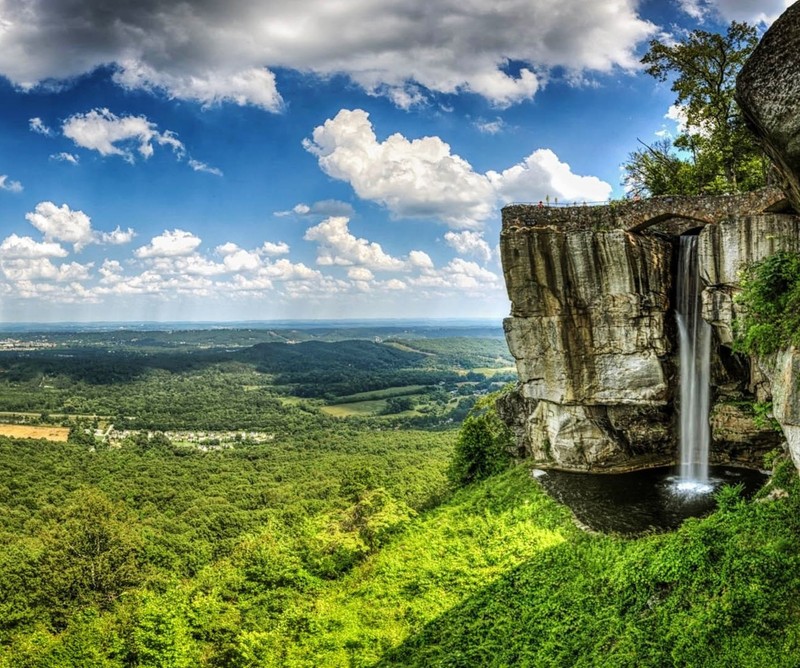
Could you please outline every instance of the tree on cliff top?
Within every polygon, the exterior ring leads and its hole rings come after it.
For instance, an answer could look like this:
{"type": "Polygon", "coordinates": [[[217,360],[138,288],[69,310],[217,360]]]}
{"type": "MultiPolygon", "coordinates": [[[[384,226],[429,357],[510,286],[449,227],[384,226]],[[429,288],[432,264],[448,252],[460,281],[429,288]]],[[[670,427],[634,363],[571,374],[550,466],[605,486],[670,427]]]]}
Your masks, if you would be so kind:
{"type": "Polygon", "coordinates": [[[677,95],[675,103],[682,121],[681,133],[671,145],[649,146],[632,153],[623,167],[625,173],[624,182],[630,192],[641,195],[740,192],[754,189],[765,184],[765,159],[745,125],[743,117],[734,99],[735,77],[758,42],[756,29],[748,24],[733,21],[724,35],[701,30],[692,31],[683,40],[674,43],[652,40],[648,51],[642,59],[646,72],[661,82],[672,80],[671,89],[677,95]]]}

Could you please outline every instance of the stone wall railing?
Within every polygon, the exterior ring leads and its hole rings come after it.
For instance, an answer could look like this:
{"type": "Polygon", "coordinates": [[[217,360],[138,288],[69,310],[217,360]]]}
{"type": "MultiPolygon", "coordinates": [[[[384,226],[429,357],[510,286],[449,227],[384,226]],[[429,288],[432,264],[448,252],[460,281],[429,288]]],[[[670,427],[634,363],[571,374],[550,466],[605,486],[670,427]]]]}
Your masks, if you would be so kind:
{"type": "Polygon", "coordinates": [[[554,206],[531,204],[514,204],[504,207],[502,211],[503,230],[520,227],[551,228],[560,231],[599,230],[622,229],[630,231],[640,231],[648,227],[673,218],[680,218],[697,221],[699,225],[716,222],[733,215],[744,215],[779,210],[788,204],[784,194],[779,188],[765,188],[754,192],[738,195],[706,196],[671,196],[657,197],[644,200],[622,200],[600,205],[554,206]]]}

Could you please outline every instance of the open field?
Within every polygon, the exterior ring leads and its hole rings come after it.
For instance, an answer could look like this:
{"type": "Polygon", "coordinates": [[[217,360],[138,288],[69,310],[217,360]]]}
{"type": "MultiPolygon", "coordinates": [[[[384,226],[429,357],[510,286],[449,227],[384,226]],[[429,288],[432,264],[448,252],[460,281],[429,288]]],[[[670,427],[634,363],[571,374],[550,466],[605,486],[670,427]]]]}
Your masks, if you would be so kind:
{"type": "Polygon", "coordinates": [[[65,427],[49,426],[36,426],[13,424],[0,423],[0,435],[16,438],[22,438],[43,439],[60,442],[66,442],[68,437],[69,429],[65,427]]]}
{"type": "Polygon", "coordinates": [[[335,400],[334,404],[341,404],[370,401],[389,398],[418,394],[427,387],[423,385],[408,385],[406,386],[394,387],[378,390],[357,393],[340,397],[335,400]]]}
{"type": "MultiPolygon", "coordinates": [[[[492,377],[499,374],[503,374],[516,373],[517,370],[515,366],[504,366],[500,367],[477,367],[472,369],[473,372],[482,374],[488,377],[492,377]]],[[[498,362],[502,362],[502,360],[498,360],[498,362]]]]}
{"type": "Polygon", "coordinates": [[[320,408],[322,412],[333,417],[372,416],[377,415],[386,408],[387,403],[385,399],[370,400],[323,406],[320,408]]]}

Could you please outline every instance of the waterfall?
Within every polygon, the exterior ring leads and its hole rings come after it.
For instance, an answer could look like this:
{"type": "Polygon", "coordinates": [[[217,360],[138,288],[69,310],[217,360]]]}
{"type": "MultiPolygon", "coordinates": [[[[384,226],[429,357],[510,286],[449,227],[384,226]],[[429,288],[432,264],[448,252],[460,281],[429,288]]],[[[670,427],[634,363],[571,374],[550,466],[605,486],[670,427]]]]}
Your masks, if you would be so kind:
{"type": "Polygon", "coordinates": [[[701,287],[697,247],[698,237],[694,235],[683,235],[680,239],[676,316],[679,334],[680,364],[680,477],[682,485],[706,485],[708,481],[708,461],[710,436],[709,419],[709,391],[711,326],[701,318],[701,287]]]}

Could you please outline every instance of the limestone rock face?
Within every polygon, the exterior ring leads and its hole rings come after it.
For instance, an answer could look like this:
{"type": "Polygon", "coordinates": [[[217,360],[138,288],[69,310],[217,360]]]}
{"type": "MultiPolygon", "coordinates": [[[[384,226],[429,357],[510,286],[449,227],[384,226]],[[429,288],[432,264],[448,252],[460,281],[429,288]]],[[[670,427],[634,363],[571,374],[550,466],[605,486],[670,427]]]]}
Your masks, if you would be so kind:
{"type": "Polygon", "coordinates": [[[800,350],[790,347],[760,362],[761,369],[769,380],[772,392],[773,410],[774,417],[780,424],[787,441],[790,454],[796,467],[800,470],[800,350]]]}
{"type": "Polygon", "coordinates": [[[669,417],[668,412],[671,344],[666,316],[669,305],[672,244],[668,238],[642,235],[618,229],[558,231],[549,227],[507,226],[502,233],[501,250],[507,289],[512,305],[512,316],[503,322],[509,348],[517,363],[520,385],[517,409],[524,410],[525,418],[515,424],[518,437],[533,458],[566,468],[627,467],[636,456],[669,455],[669,417]]]}
{"type": "Polygon", "coordinates": [[[781,250],[800,251],[800,220],[797,216],[781,214],[761,214],[748,216],[733,216],[716,224],[706,225],[700,234],[698,250],[701,278],[705,286],[702,297],[703,318],[714,326],[720,343],[727,346],[731,345],[734,337],[733,326],[737,308],[734,298],[739,286],[741,272],[748,264],[759,261],[781,250]]]}
{"type": "Polygon", "coordinates": [[[800,3],[795,3],[770,27],[742,69],[737,79],[736,98],[745,115],[765,150],[779,170],[784,180],[784,188],[796,211],[800,211],[800,3]]]}

